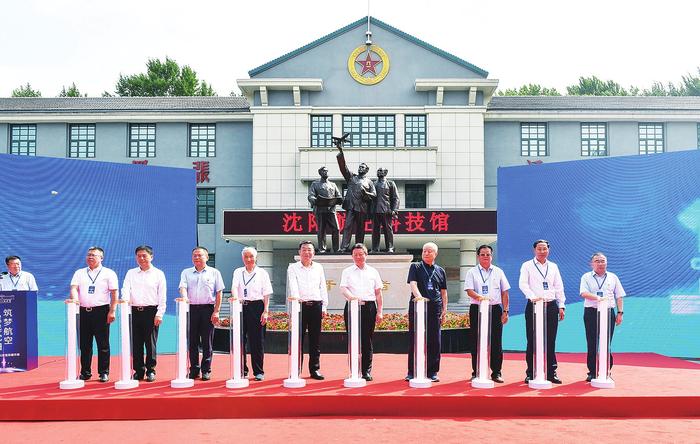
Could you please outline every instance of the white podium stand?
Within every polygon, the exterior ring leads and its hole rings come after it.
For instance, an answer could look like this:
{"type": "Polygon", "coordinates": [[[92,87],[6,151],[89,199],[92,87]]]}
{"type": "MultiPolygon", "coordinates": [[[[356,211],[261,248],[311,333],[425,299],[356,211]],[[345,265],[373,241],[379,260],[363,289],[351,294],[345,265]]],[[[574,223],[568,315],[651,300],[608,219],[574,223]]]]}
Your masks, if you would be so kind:
{"type": "Polygon", "coordinates": [[[284,388],[301,388],[306,385],[306,381],[300,378],[300,359],[301,355],[300,318],[301,307],[298,299],[292,299],[290,304],[289,315],[289,377],[283,381],[284,388]]]}
{"type": "Polygon", "coordinates": [[[230,349],[229,347],[230,358],[231,378],[226,381],[226,387],[230,389],[244,388],[249,386],[249,382],[247,378],[243,378],[242,340],[241,327],[241,323],[242,305],[240,300],[236,299],[230,301],[230,321],[229,325],[230,349]]]}
{"type": "Polygon", "coordinates": [[[414,325],[415,329],[414,333],[415,337],[414,344],[414,378],[409,380],[409,386],[415,388],[430,388],[432,385],[432,381],[426,377],[426,298],[416,298],[414,304],[414,314],[415,318],[414,325]]]}
{"type": "Polygon", "coordinates": [[[546,340],[546,304],[551,301],[539,300],[533,304],[533,312],[535,320],[534,325],[534,336],[535,340],[534,361],[535,361],[534,378],[527,383],[531,389],[551,389],[552,383],[546,379],[546,340]]]}
{"type": "Polygon", "coordinates": [[[490,343],[490,336],[491,308],[489,299],[480,301],[479,306],[477,349],[477,364],[476,377],[471,382],[472,387],[476,388],[489,389],[494,387],[494,381],[490,380],[489,373],[490,343]]]}
{"type": "Polygon", "coordinates": [[[193,387],[194,383],[193,379],[188,378],[187,371],[187,364],[188,344],[187,337],[188,333],[187,316],[189,312],[189,306],[188,302],[182,301],[176,301],[177,311],[177,360],[178,368],[177,379],[171,380],[171,388],[186,388],[193,387]]]}
{"type": "Polygon", "coordinates": [[[121,379],[114,384],[115,389],[129,389],[139,387],[139,381],[131,378],[131,361],[132,351],[131,328],[131,308],[128,301],[121,301],[119,308],[120,342],[121,346],[120,361],[121,379]]]}
{"type": "Polygon", "coordinates": [[[591,386],[597,388],[602,388],[607,389],[615,387],[615,382],[610,377],[610,310],[612,310],[612,299],[606,298],[598,303],[598,342],[597,365],[597,377],[591,380],[591,386]]]}
{"type": "Polygon", "coordinates": [[[344,380],[344,387],[353,388],[357,388],[366,386],[366,380],[360,377],[360,318],[359,301],[355,299],[349,302],[348,318],[348,352],[350,372],[350,376],[344,380]]]}
{"type": "Polygon", "coordinates": [[[66,356],[66,379],[59,383],[60,389],[76,389],[84,387],[84,381],[77,378],[77,324],[77,319],[79,311],[79,304],[71,302],[66,304],[67,310],[67,321],[66,325],[67,329],[66,356]]]}

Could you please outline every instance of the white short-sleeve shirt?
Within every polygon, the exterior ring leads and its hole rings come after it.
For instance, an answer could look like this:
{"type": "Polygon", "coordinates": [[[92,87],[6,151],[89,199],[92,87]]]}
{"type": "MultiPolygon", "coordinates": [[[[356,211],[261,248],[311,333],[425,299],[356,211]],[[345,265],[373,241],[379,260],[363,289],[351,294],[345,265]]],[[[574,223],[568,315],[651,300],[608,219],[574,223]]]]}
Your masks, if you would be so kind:
{"type": "Polygon", "coordinates": [[[250,273],[246,271],[246,267],[241,267],[233,271],[232,286],[232,295],[235,289],[238,299],[249,301],[264,300],[264,296],[273,294],[271,281],[268,272],[263,268],[256,266],[250,273]]]}
{"type": "MultiPolygon", "coordinates": [[[[599,291],[603,292],[602,296],[617,299],[626,296],[625,291],[621,284],[617,275],[611,272],[607,272],[602,276],[598,276],[592,271],[584,274],[581,279],[580,288],[580,294],[587,292],[597,295],[599,291]]],[[[584,307],[592,307],[597,308],[599,302],[587,299],[584,299],[584,307]]]]}
{"type": "Polygon", "coordinates": [[[78,269],[73,276],[70,285],[77,286],[80,305],[82,307],[93,307],[106,305],[111,303],[111,291],[118,290],[118,278],[114,270],[101,266],[91,271],[88,267],[78,269]]]}
{"type": "Polygon", "coordinates": [[[347,288],[355,296],[364,301],[376,301],[375,290],[383,288],[383,283],[377,270],[371,266],[365,264],[363,269],[358,268],[355,264],[344,269],[341,275],[341,279],[340,286],[347,288]]]}
{"type": "MultiPolygon", "coordinates": [[[[502,269],[493,265],[487,270],[478,264],[469,270],[465,279],[464,290],[472,290],[481,296],[484,296],[483,290],[487,287],[490,305],[500,305],[502,302],[501,297],[501,293],[510,289],[510,285],[502,269]]],[[[479,304],[479,301],[470,297],[471,304],[479,304]]]]}

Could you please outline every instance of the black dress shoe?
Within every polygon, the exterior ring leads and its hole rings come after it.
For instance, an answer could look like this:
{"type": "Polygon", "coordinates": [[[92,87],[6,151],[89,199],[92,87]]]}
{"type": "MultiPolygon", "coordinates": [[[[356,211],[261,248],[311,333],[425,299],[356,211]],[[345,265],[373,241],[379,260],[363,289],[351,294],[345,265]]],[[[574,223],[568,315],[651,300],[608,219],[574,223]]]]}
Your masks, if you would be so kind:
{"type": "Polygon", "coordinates": [[[310,377],[315,380],[323,380],[326,378],[318,371],[314,371],[310,373],[310,377]]]}
{"type": "Polygon", "coordinates": [[[558,377],[557,375],[553,375],[551,376],[546,379],[554,384],[562,384],[562,382],[558,377]]]}
{"type": "Polygon", "coordinates": [[[526,375],[524,382],[525,383],[527,384],[528,383],[532,380],[532,377],[528,375],[526,375]]]}
{"type": "Polygon", "coordinates": [[[433,374],[430,378],[432,382],[440,382],[440,379],[438,375],[436,373],[434,376],[433,374]]]}
{"type": "Polygon", "coordinates": [[[404,378],[404,381],[409,381],[414,378],[413,375],[409,374],[404,378]]]}
{"type": "Polygon", "coordinates": [[[496,382],[497,383],[504,383],[504,379],[502,377],[500,373],[498,374],[493,374],[491,377],[492,381],[496,382]]]}
{"type": "Polygon", "coordinates": [[[593,375],[589,375],[591,374],[587,375],[586,379],[584,380],[587,382],[591,382],[593,378],[593,375]]]}
{"type": "Polygon", "coordinates": [[[99,380],[101,383],[105,383],[109,381],[109,377],[107,373],[103,373],[99,375],[99,380]]]}
{"type": "Polygon", "coordinates": [[[199,372],[190,372],[188,376],[189,379],[198,379],[199,377],[199,372]]]}
{"type": "Polygon", "coordinates": [[[471,375],[470,379],[468,380],[470,381],[474,380],[476,378],[476,374],[473,372],[471,375]]]}
{"type": "Polygon", "coordinates": [[[362,379],[365,379],[367,381],[372,381],[373,379],[373,378],[369,372],[363,374],[362,379]]]}
{"type": "Polygon", "coordinates": [[[149,372],[146,376],[146,381],[149,382],[153,382],[156,380],[156,376],[154,372],[149,372]]]}
{"type": "Polygon", "coordinates": [[[203,371],[201,380],[203,381],[207,381],[211,379],[211,372],[204,372],[203,371]]]}
{"type": "Polygon", "coordinates": [[[80,380],[86,381],[90,379],[91,379],[91,374],[80,374],[79,377],[80,380]]]}
{"type": "Polygon", "coordinates": [[[144,376],[142,374],[134,373],[132,377],[133,381],[134,380],[140,381],[144,379],[144,376]]]}

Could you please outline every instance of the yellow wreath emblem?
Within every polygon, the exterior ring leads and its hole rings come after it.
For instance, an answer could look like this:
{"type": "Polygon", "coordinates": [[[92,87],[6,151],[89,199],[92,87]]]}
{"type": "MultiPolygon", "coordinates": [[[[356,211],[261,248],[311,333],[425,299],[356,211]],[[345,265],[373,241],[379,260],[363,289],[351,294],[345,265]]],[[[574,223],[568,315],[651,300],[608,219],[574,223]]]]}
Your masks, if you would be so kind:
{"type": "Polygon", "coordinates": [[[382,81],[387,75],[389,71],[390,65],[388,54],[380,47],[376,45],[371,45],[368,49],[365,44],[356,48],[350,55],[348,59],[348,70],[353,79],[364,85],[374,85],[382,81]],[[364,52],[367,54],[364,60],[357,59],[364,52]],[[381,60],[372,59],[372,53],[377,54],[381,60]],[[381,69],[379,73],[376,73],[376,65],[381,64],[381,69]],[[364,76],[369,73],[374,74],[373,76],[364,76]]]}

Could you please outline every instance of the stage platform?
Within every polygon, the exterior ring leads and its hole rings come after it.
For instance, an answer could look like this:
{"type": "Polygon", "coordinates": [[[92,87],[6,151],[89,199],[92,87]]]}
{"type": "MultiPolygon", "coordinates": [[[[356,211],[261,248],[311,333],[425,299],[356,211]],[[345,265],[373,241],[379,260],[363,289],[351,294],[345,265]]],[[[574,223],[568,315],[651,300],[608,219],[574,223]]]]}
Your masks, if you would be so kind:
{"type": "MultiPolygon", "coordinates": [[[[251,381],[249,388],[232,390],[224,387],[229,375],[229,355],[217,354],[214,358],[212,380],[205,382],[196,379],[193,389],[172,389],[169,381],[175,374],[175,355],[159,355],[157,382],[141,382],[137,389],[115,390],[114,383],[118,378],[118,359],[112,361],[111,382],[103,384],[93,378],[80,390],[60,390],[58,384],[64,374],[64,358],[41,357],[39,369],[23,373],[0,374],[0,421],[184,419],[312,417],[326,416],[343,417],[418,417],[422,418],[461,417],[497,418],[510,417],[595,418],[700,418],[700,365],[683,360],[645,353],[616,353],[613,374],[617,388],[604,390],[593,388],[583,380],[586,375],[585,354],[558,353],[559,375],[564,383],[549,390],[532,390],[523,382],[525,368],[524,353],[508,353],[505,358],[503,375],[506,381],[492,389],[473,389],[467,379],[471,371],[469,355],[443,355],[440,374],[441,381],[428,389],[411,389],[403,379],[406,373],[406,355],[375,354],[373,380],[364,388],[349,389],[343,387],[343,379],[347,377],[347,358],[343,355],[321,355],[323,381],[307,380],[306,388],[284,389],[281,382],[287,377],[287,356],[270,354],[265,357],[266,381],[251,381]]],[[[305,369],[301,377],[309,376],[305,369]]]]}

